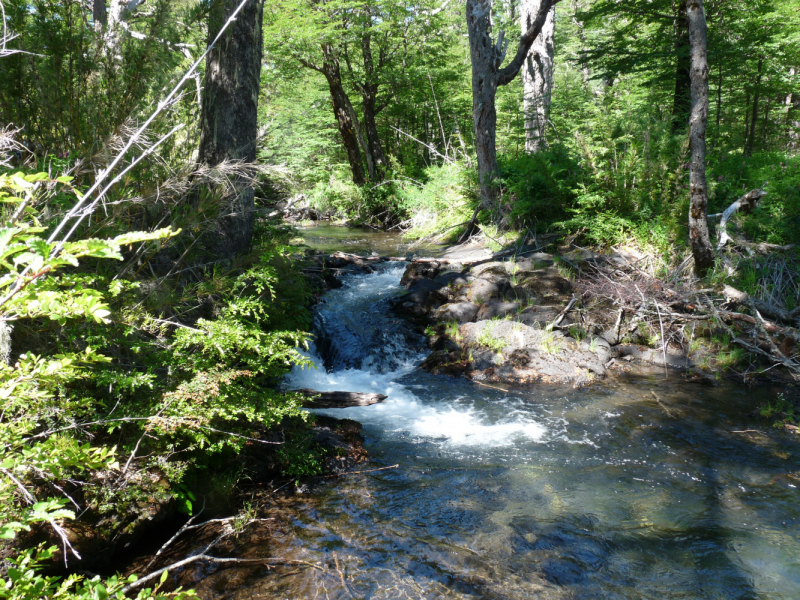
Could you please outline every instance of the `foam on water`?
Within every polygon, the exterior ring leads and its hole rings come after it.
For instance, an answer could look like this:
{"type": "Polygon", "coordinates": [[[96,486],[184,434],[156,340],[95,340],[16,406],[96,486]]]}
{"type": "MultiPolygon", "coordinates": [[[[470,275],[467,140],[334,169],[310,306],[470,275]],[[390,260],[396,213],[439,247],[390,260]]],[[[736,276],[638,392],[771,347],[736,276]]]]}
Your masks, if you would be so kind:
{"type": "MultiPolygon", "coordinates": [[[[388,398],[384,402],[373,406],[320,411],[335,416],[355,419],[363,423],[376,425],[386,432],[416,437],[450,446],[507,446],[520,440],[541,441],[547,432],[547,427],[533,420],[530,415],[514,411],[507,412],[501,419],[493,419],[470,403],[460,402],[460,398],[424,401],[409,388],[399,383],[398,379],[412,372],[425,356],[407,347],[391,353],[392,370],[372,366],[379,363],[385,365],[385,357],[380,361],[373,360],[375,353],[387,354],[387,347],[376,349],[365,348],[361,368],[350,368],[326,372],[323,361],[312,346],[308,354],[316,367],[310,368],[295,367],[285,380],[289,388],[307,388],[323,391],[347,391],[385,394],[388,398]]],[[[326,318],[331,319],[342,313],[357,327],[361,320],[356,313],[364,312],[363,322],[375,323],[387,307],[375,304],[380,300],[396,295],[402,291],[399,282],[404,268],[393,267],[368,275],[353,276],[345,280],[345,287],[329,293],[326,298],[326,318]]],[[[343,318],[336,323],[338,328],[345,322],[343,318]]]]}

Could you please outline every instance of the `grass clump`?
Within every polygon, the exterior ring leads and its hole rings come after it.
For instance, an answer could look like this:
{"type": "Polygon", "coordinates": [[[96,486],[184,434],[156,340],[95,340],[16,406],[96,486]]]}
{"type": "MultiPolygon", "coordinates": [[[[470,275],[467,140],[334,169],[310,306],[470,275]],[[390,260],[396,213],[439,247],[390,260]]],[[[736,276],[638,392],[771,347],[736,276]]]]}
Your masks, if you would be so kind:
{"type": "Polygon", "coordinates": [[[485,326],[481,331],[477,339],[478,344],[486,347],[496,353],[500,353],[508,345],[505,340],[495,335],[491,326],[485,326]]]}

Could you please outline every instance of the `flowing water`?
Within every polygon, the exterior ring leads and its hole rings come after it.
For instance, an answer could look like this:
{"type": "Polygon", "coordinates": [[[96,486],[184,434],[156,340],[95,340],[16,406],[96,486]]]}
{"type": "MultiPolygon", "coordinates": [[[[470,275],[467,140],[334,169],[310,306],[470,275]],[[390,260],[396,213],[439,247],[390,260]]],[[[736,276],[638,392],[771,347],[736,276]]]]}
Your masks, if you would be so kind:
{"type": "Polygon", "coordinates": [[[295,370],[286,380],[291,387],[376,392],[389,396],[383,404],[327,412],[360,421],[371,458],[363,473],[311,484],[299,501],[271,500],[276,523],[269,539],[252,538],[240,548],[242,556],[274,556],[328,566],[325,570],[301,567],[217,571],[203,583],[218,598],[393,598],[435,599],[618,598],[643,599],[733,598],[800,599],[800,444],[796,435],[771,429],[751,413],[769,397],[728,384],[713,388],[684,383],[679,374],[632,375],[583,390],[541,386],[505,391],[423,372],[415,367],[424,356],[423,339],[388,314],[387,301],[401,292],[402,263],[386,263],[378,273],[349,276],[344,287],[328,293],[315,312],[325,359],[311,349],[317,369],[295,370]]]}

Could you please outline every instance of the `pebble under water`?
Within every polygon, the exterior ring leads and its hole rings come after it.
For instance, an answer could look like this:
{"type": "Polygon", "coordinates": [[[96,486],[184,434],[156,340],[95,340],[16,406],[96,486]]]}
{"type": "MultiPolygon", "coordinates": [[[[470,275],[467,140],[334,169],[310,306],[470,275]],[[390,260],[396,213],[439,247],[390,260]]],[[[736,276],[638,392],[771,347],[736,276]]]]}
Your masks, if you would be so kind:
{"type": "Polygon", "coordinates": [[[276,519],[268,537],[253,536],[237,544],[242,557],[271,556],[323,566],[322,570],[299,563],[275,568],[249,567],[216,570],[195,587],[206,597],[226,598],[513,599],[541,598],[800,599],[800,442],[796,435],[772,429],[752,414],[771,395],[726,383],[714,388],[685,383],[679,374],[632,374],[582,390],[540,385],[507,391],[423,372],[416,367],[425,355],[421,337],[388,313],[387,300],[401,293],[402,263],[386,263],[375,274],[350,276],[315,309],[321,344],[327,344],[324,359],[311,349],[317,369],[296,369],[286,379],[290,387],[384,393],[389,399],[375,406],[327,411],[329,415],[360,420],[371,459],[364,474],[321,480],[301,488],[301,498],[263,500],[263,511],[276,519]]]}

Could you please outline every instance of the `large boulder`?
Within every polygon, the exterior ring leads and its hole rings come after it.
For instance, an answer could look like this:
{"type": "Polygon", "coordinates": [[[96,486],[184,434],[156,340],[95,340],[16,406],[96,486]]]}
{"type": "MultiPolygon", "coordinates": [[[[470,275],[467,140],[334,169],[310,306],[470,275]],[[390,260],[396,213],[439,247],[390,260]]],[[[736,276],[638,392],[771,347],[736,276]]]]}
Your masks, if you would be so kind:
{"type": "Polygon", "coordinates": [[[534,328],[516,321],[479,321],[461,326],[461,335],[464,343],[474,348],[470,374],[473,379],[525,384],[537,382],[552,383],[565,383],[580,387],[606,375],[605,365],[610,354],[607,347],[596,342],[591,343],[581,342],[565,336],[562,332],[534,328]]]}
{"type": "Polygon", "coordinates": [[[479,305],[469,302],[456,302],[442,305],[436,311],[434,315],[437,321],[455,321],[461,324],[473,321],[478,313],[479,309],[479,305]]]}

